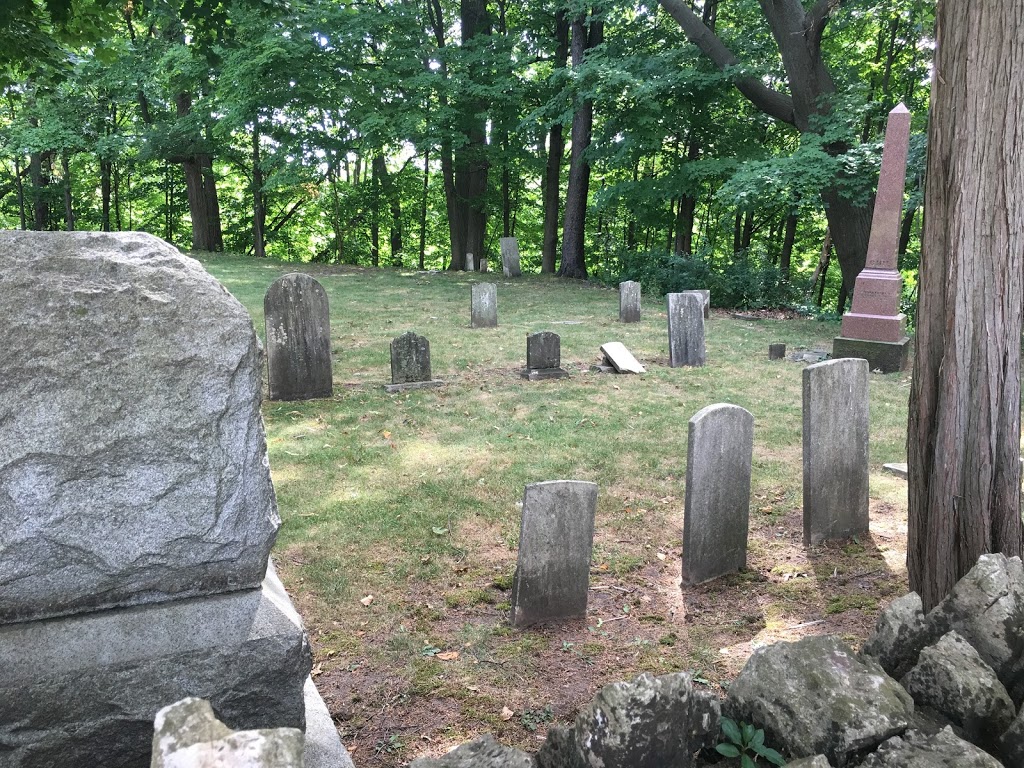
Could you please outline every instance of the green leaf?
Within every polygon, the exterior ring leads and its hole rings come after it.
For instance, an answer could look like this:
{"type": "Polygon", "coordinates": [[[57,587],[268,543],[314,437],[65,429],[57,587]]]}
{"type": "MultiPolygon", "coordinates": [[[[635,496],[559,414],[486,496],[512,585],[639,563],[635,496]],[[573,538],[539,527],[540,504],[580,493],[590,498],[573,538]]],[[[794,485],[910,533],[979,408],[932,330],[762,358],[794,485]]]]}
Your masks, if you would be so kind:
{"type": "Polygon", "coordinates": [[[754,750],[761,756],[776,766],[785,766],[785,761],[779,752],[771,748],[763,747],[763,746],[754,750]]]}
{"type": "Polygon", "coordinates": [[[738,745],[742,743],[740,730],[736,722],[730,718],[722,717],[720,723],[721,730],[725,737],[731,742],[738,745]]]}
{"type": "Polygon", "coordinates": [[[741,757],[741,768],[756,768],[754,760],[744,753],[741,757]]]}
{"type": "Polygon", "coordinates": [[[716,751],[726,757],[738,757],[740,754],[739,748],[732,744],[722,743],[716,746],[716,751]]]}
{"type": "Polygon", "coordinates": [[[756,751],[763,747],[765,735],[763,729],[757,729],[750,741],[750,746],[756,751]]]}
{"type": "Polygon", "coordinates": [[[754,726],[752,724],[742,723],[742,744],[746,745],[751,743],[754,736],[755,730],[754,726]]]}

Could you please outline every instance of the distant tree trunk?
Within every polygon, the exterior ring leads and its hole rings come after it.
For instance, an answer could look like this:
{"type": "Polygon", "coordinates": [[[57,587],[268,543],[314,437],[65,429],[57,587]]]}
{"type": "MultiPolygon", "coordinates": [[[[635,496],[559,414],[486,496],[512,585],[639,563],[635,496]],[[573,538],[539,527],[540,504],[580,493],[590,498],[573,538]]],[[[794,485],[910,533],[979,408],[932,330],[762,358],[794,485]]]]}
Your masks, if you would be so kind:
{"type": "Polygon", "coordinates": [[[21,157],[15,156],[14,160],[15,168],[15,181],[16,185],[20,227],[23,231],[27,229],[27,221],[24,188],[22,177],[21,157]]]}
{"type": "Polygon", "coordinates": [[[99,163],[101,179],[101,230],[105,232],[111,231],[111,187],[112,165],[110,161],[101,159],[99,163]]]}
{"type": "Polygon", "coordinates": [[[745,251],[750,249],[754,230],[754,213],[751,209],[745,212],[742,232],[741,249],[745,251]]]}
{"type": "Polygon", "coordinates": [[[380,205],[380,183],[379,170],[384,158],[379,154],[372,157],[371,164],[371,202],[370,223],[371,245],[371,263],[373,267],[379,267],[380,246],[379,237],[380,205]]]}
{"type": "Polygon", "coordinates": [[[940,0],[936,12],[936,46],[929,127],[916,346],[907,435],[909,496],[907,561],[911,588],[921,596],[926,611],[938,603],[985,552],[1021,556],[1024,545],[1020,507],[1020,357],[1024,256],[1024,144],[1021,140],[1020,116],[1024,107],[1024,79],[1007,75],[1024,64],[1024,1],[982,2],[940,0]]]}
{"type": "Polygon", "coordinates": [[[902,220],[897,252],[898,254],[898,268],[903,268],[905,257],[907,253],[912,233],[914,220],[916,215],[917,207],[911,207],[905,212],[902,220]]]}
{"type": "Polygon", "coordinates": [[[257,117],[253,123],[252,140],[252,167],[253,222],[254,254],[256,258],[266,258],[265,242],[266,212],[263,194],[264,180],[261,164],[259,122],[257,117]]]}
{"type": "MultiPolygon", "coordinates": [[[[589,188],[590,166],[585,154],[591,140],[593,117],[593,101],[585,98],[576,107],[572,121],[570,165],[563,224],[562,254],[558,276],[581,279],[587,279],[585,255],[585,223],[589,188]]],[[[590,18],[588,31],[587,16],[582,15],[575,18],[572,23],[571,57],[574,69],[582,64],[586,51],[600,44],[603,34],[603,22],[590,18]]]]}
{"type": "Polygon", "coordinates": [[[122,231],[121,205],[120,200],[120,165],[115,162],[112,167],[113,177],[113,207],[116,231],[122,231]]]}
{"type": "MultiPolygon", "coordinates": [[[[561,197],[560,184],[560,173],[564,155],[565,144],[562,124],[558,121],[549,129],[543,200],[544,220],[542,255],[542,273],[555,273],[559,241],[558,230],[561,197]]],[[[568,55],[569,24],[564,11],[559,11],[555,18],[555,52],[553,66],[556,70],[565,68],[568,55]]]]}
{"type": "Polygon", "coordinates": [[[425,266],[425,252],[426,236],[427,214],[428,191],[429,185],[429,146],[424,153],[424,167],[422,191],[420,214],[419,241],[419,253],[418,266],[420,270],[424,270],[425,266]]]}
{"type": "Polygon", "coordinates": [[[742,244],[743,211],[737,210],[734,221],[733,238],[733,253],[737,253],[742,249],[742,244]]]}
{"type": "MultiPolygon", "coordinates": [[[[192,227],[192,249],[196,251],[219,251],[223,249],[223,241],[218,200],[212,164],[212,158],[208,153],[197,152],[181,159],[186,185],[187,196],[192,227]]],[[[177,95],[175,99],[178,117],[185,117],[191,112],[192,100],[190,94],[182,92],[177,95]]]]}
{"type": "Polygon", "coordinates": [[[30,154],[30,161],[29,172],[32,190],[33,214],[33,229],[39,231],[47,230],[49,222],[49,187],[51,178],[50,167],[51,152],[35,152],[30,154]]]}
{"type": "Polygon", "coordinates": [[[64,204],[66,231],[75,231],[75,217],[73,209],[72,188],[72,182],[70,168],[70,161],[69,152],[65,150],[61,154],[61,167],[63,179],[62,187],[64,204]]]}
{"type": "Polygon", "coordinates": [[[779,270],[784,278],[788,278],[791,266],[791,260],[797,228],[798,218],[796,211],[791,210],[788,214],[785,221],[784,235],[782,248],[779,260],[779,270]]]}

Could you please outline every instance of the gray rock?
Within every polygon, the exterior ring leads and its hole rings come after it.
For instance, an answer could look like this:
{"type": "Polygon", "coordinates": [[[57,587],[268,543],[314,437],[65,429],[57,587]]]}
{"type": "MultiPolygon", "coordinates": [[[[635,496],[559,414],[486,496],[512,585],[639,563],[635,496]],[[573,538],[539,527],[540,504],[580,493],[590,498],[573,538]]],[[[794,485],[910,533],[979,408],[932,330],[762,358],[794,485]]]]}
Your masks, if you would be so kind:
{"type": "Polygon", "coordinates": [[[264,297],[265,332],[267,343],[268,387],[270,400],[289,401],[331,397],[333,390],[333,380],[330,341],[330,315],[327,295],[320,283],[309,275],[290,272],[272,283],[264,297]]]}
{"type": "Polygon", "coordinates": [[[151,768],[181,768],[185,766],[223,766],[233,768],[303,768],[303,734],[299,729],[289,728],[233,731],[217,719],[210,705],[205,699],[187,698],[158,711],[155,718],[151,768]]]}
{"type": "Polygon", "coordinates": [[[831,765],[824,755],[816,755],[818,756],[804,758],[792,761],[786,763],[786,768],[831,768],[831,765]]]}
{"type": "Polygon", "coordinates": [[[669,349],[670,367],[693,366],[697,367],[705,365],[706,357],[703,298],[698,292],[692,291],[666,294],[668,321],[669,349]]]}
{"type": "Polygon", "coordinates": [[[583,709],[577,717],[574,730],[575,741],[584,765],[603,768],[688,768],[694,764],[694,756],[699,750],[716,744],[719,730],[720,706],[716,697],[704,691],[694,690],[690,673],[674,673],[656,677],[644,673],[631,682],[614,683],[603,687],[592,703],[583,709]]]}
{"type": "Polygon", "coordinates": [[[985,554],[957,584],[949,595],[925,617],[927,642],[933,643],[953,629],[967,640],[994,671],[1018,709],[1024,704],[1024,567],[1019,557],[1009,558],[1001,554],[985,554]]]}
{"type": "Polygon", "coordinates": [[[471,328],[497,327],[497,294],[496,285],[491,283],[478,283],[471,286],[471,328]]]}
{"type": "Polygon", "coordinates": [[[1018,713],[1017,717],[1011,726],[1001,737],[999,743],[999,749],[1004,761],[1007,766],[1024,766],[1024,707],[1018,713]]]}
{"type": "Polygon", "coordinates": [[[906,729],[914,706],[911,697],[870,658],[859,659],[847,645],[834,636],[814,636],[791,643],[782,642],[756,650],[729,689],[725,712],[735,719],[757,724],[765,730],[766,740],[781,752],[800,757],[824,754],[833,765],[843,768],[858,753],[871,748],[906,729]]]}
{"type": "Polygon", "coordinates": [[[22,768],[54,768],[58,766],[102,766],[106,768],[137,768],[150,762],[154,714],[169,703],[188,697],[207,699],[230,728],[304,727],[304,684],[311,666],[310,650],[299,618],[271,569],[261,589],[85,614],[65,618],[0,625],[0,764],[22,768]]]}
{"type": "Polygon", "coordinates": [[[0,409],[4,435],[0,455],[0,624],[112,607],[155,602],[259,586],[280,520],[270,479],[261,413],[261,352],[248,312],[199,264],[157,238],[141,233],[0,233],[0,274],[6,342],[0,357],[5,389],[0,409]]]}
{"type": "Polygon", "coordinates": [[[727,404],[715,404],[702,409],[689,420],[682,555],[682,579],[684,584],[699,583],[746,568],[746,560],[754,422],[752,414],[739,406],[727,404]]]}
{"type": "Polygon", "coordinates": [[[829,540],[842,539],[868,534],[869,528],[868,505],[868,389],[869,373],[866,360],[841,358],[808,366],[803,372],[803,507],[805,546],[813,546],[829,540]]]}
{"type": "Polygon", "coordinates": [[[632,323],[639,322],[641,318],[641,283],[634,281],[625,281],[619,284],[619,320],[623,323],[632,323]]]}
{"type": "Polygon", "coordinates": [[[303,690],[305,710],[305,724],[303,762],[304,768],[354,768],[353,761],[342,743],[337,729],[326,705],[319,693],[311,677],[307,677],[303,690]]]}
{"type": "Polygon", "coordinates": [[[538,768],[585,768],[581,751],[576,744],[574,728],[570,726],[556,725],[550,728],[545,742],[535,756],[538,768]]]}
{"type": "Polygon", "coordinates": [[[517,564],[511,595],[511,623],[516,626],[526,626],[540,622],[582,618],[586,613],[598,486],[594,483],[582,481],[549,481],[527,485],[524,494],[517,564]]]}
{"type": "Polygon", "coordinates": [[[916,731],[909,731],[902,737],[895,737],[888,740],[874,753],[870,755],[860,764],[860,768],[1004,768],[1000,762],[977,747],[957,737],[951,729],[947,728],[932,736],[926,736],[916,731]]]}
{"type": "Polygon", "coordinates": [[[964,638],[954,631],[943,636],[937,644],[927,647],[921,652],[918,663],[900,682],[914,698],[916,705],[933,709],[962,729],[967,739],[984,749],[993,750],[997,739],[1012,723],[1016,713],[1014,705],[1005,689],[992,670],[964,638]]]}
{"type": "Polygon", "coordinates": [[[897,679],[902,678],[916,662],[921,649],[925,646],[927,639],[921,597],[915,592],[911,592],[891,602],[878,617],[875,628],[863,646],[861,652],[876,659],[889,675],[897,679]]]}
{"type": "Polygon", "coordinates": [[[410,763],[410,768],[534,768],[536,764],[531,756],[520,750],[498,744],[489,733],[470,742],[463,744],[440,758],[419,758],[410,763]]]}

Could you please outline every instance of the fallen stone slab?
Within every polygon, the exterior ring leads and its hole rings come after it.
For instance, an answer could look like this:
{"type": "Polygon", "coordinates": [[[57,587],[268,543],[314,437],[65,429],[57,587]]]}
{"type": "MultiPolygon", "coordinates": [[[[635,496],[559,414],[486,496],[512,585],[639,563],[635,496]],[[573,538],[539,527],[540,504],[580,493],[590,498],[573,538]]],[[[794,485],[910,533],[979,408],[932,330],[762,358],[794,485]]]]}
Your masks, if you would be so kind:
{"type": "Polygon", "coordinates": [[[447,754],[439,758],[419,758],[410,763],[410,768],[535,768],[534,760],[530,755],[517,749],[504,746],[496,742],[490,734],[486,734],[476,739],[459,746],[447,754]]]}
{"type": "Polygon", "coordinates": [[[891,474],[902,479],[907,479],[908,475],[908,465],[905,463],[885,463],[883,466],[883,470],[890,474],[891,474]]]}
{"type": "Polygon", "coordinates": [[[926,736],[916,731],[909,731],[901,737],[897,736],[888,740],[860,764],[860,768],[1003,768],[1002,763],[972,744],[958,737],[947,727],[935,735],[926,736]]]}
{"type": "Polygon", "coordinates": [[[606,361],[614,368],[617,373],[645,373],[646,370],[621,342],[610,342],[601,345],[600,349],[606,361]]]}

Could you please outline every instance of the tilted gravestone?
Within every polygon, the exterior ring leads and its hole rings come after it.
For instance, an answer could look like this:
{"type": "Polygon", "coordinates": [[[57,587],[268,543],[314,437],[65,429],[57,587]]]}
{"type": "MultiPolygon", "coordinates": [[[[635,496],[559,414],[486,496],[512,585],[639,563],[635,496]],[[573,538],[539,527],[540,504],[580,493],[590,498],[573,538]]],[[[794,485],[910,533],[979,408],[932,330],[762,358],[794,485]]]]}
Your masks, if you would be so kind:
{"type": "Polygon", "coordinates": [[[805,546],[816,545],[828,540],[848,538],[868,533],[869,528],[868,500],[869,484],[868,460],[869,374],[867,361],[862,359],[839,359],[808,365],[803,372],[803,513],[805,546]]]}
{"type": "Polygon", "coordinates": [[[502,260],[503,272],[506,277],[517,277],[521,275],[520,260],[517,238],[513,237],[504,237],[500,239],[500,248],[502,260]]]}
{"type": "Polygon", "coordinates": [[[692,366],[699,367],[706,363],[703,300],[697,292],[667,293],[669,349],[670,367],[692,366]]]}
{"type": "Polygon", "coordinates": [[[522,372],[522,376],[532,381],[550,379],[564,378],[568,377],[568,372],[561,368],[560,359],[560,336],[552,332],[545,331],[527,335],[527,367],[522,372]]]}
{"type": "Polygon", "coordinates": [[[0,409],[5,435],[0,462],[0,763],[25,768],[73,765],[125,768],[148,764],[154,712],[188,695],[208,699],[231,727],[303,727],[310,649],[300,621],[267,560],[279,524],[260,413],[261,349],[246,310],[195,262],[156,238],[142,233],[0,233],[0,266],[5,292],[5,396],[0,409]]]}
{"type": "Polygon", "coordinates": [[[390,346],[392,383],[384,388],[389,392],[396,392],[411,389],[443,386],[444,381],[432,379],[429,340],[410,331],[392,340],[390,346]]]}
{"type": "Polygon", "coordinates": [[[330,321],[327,295],[320,283],[310,276],[299,273],[290,273],[276,280],[267,290],[264,300],[269,395],[269,399],[288,401],[331,397],[333,392],[330,341],[330,321]]]}
{"type": "Polygon", "coordinates": [[[492,283],[478,283],[471,286],[471,328],[482,328],[497,327],[497,286],[492,283]]]}
{"type": "Polygon", "coordinates": [[[682,556],[682,580],[684,584],[697,584],[745,568],[746,561],[754,423],[752,414],[739,406],[727,404],[715,404],[702,409],[689,420],[682,556]]]}
{"type": "Polygon", "coordinates": [[[511,623],[516,626],[526,626],[541,622],[565,620],[584,617],[586,613],[598,485],[583,481],[549,481],[527,485],[524,494],[517,566],[511,596],[511,623]]]}
{"type": "Polygon", "coordinates": [[[619,321],[625,323],[632,323],[639,322],[641,318],[641,283],[634,281],[626,281],[619,284],[619,321]]]}
{"type": "Polygon", "coordinates": [[[621,342],[607,342],[600,347],[604,360],[610,370],[619,373],[646,373],[645,369],[621,342]]]}

